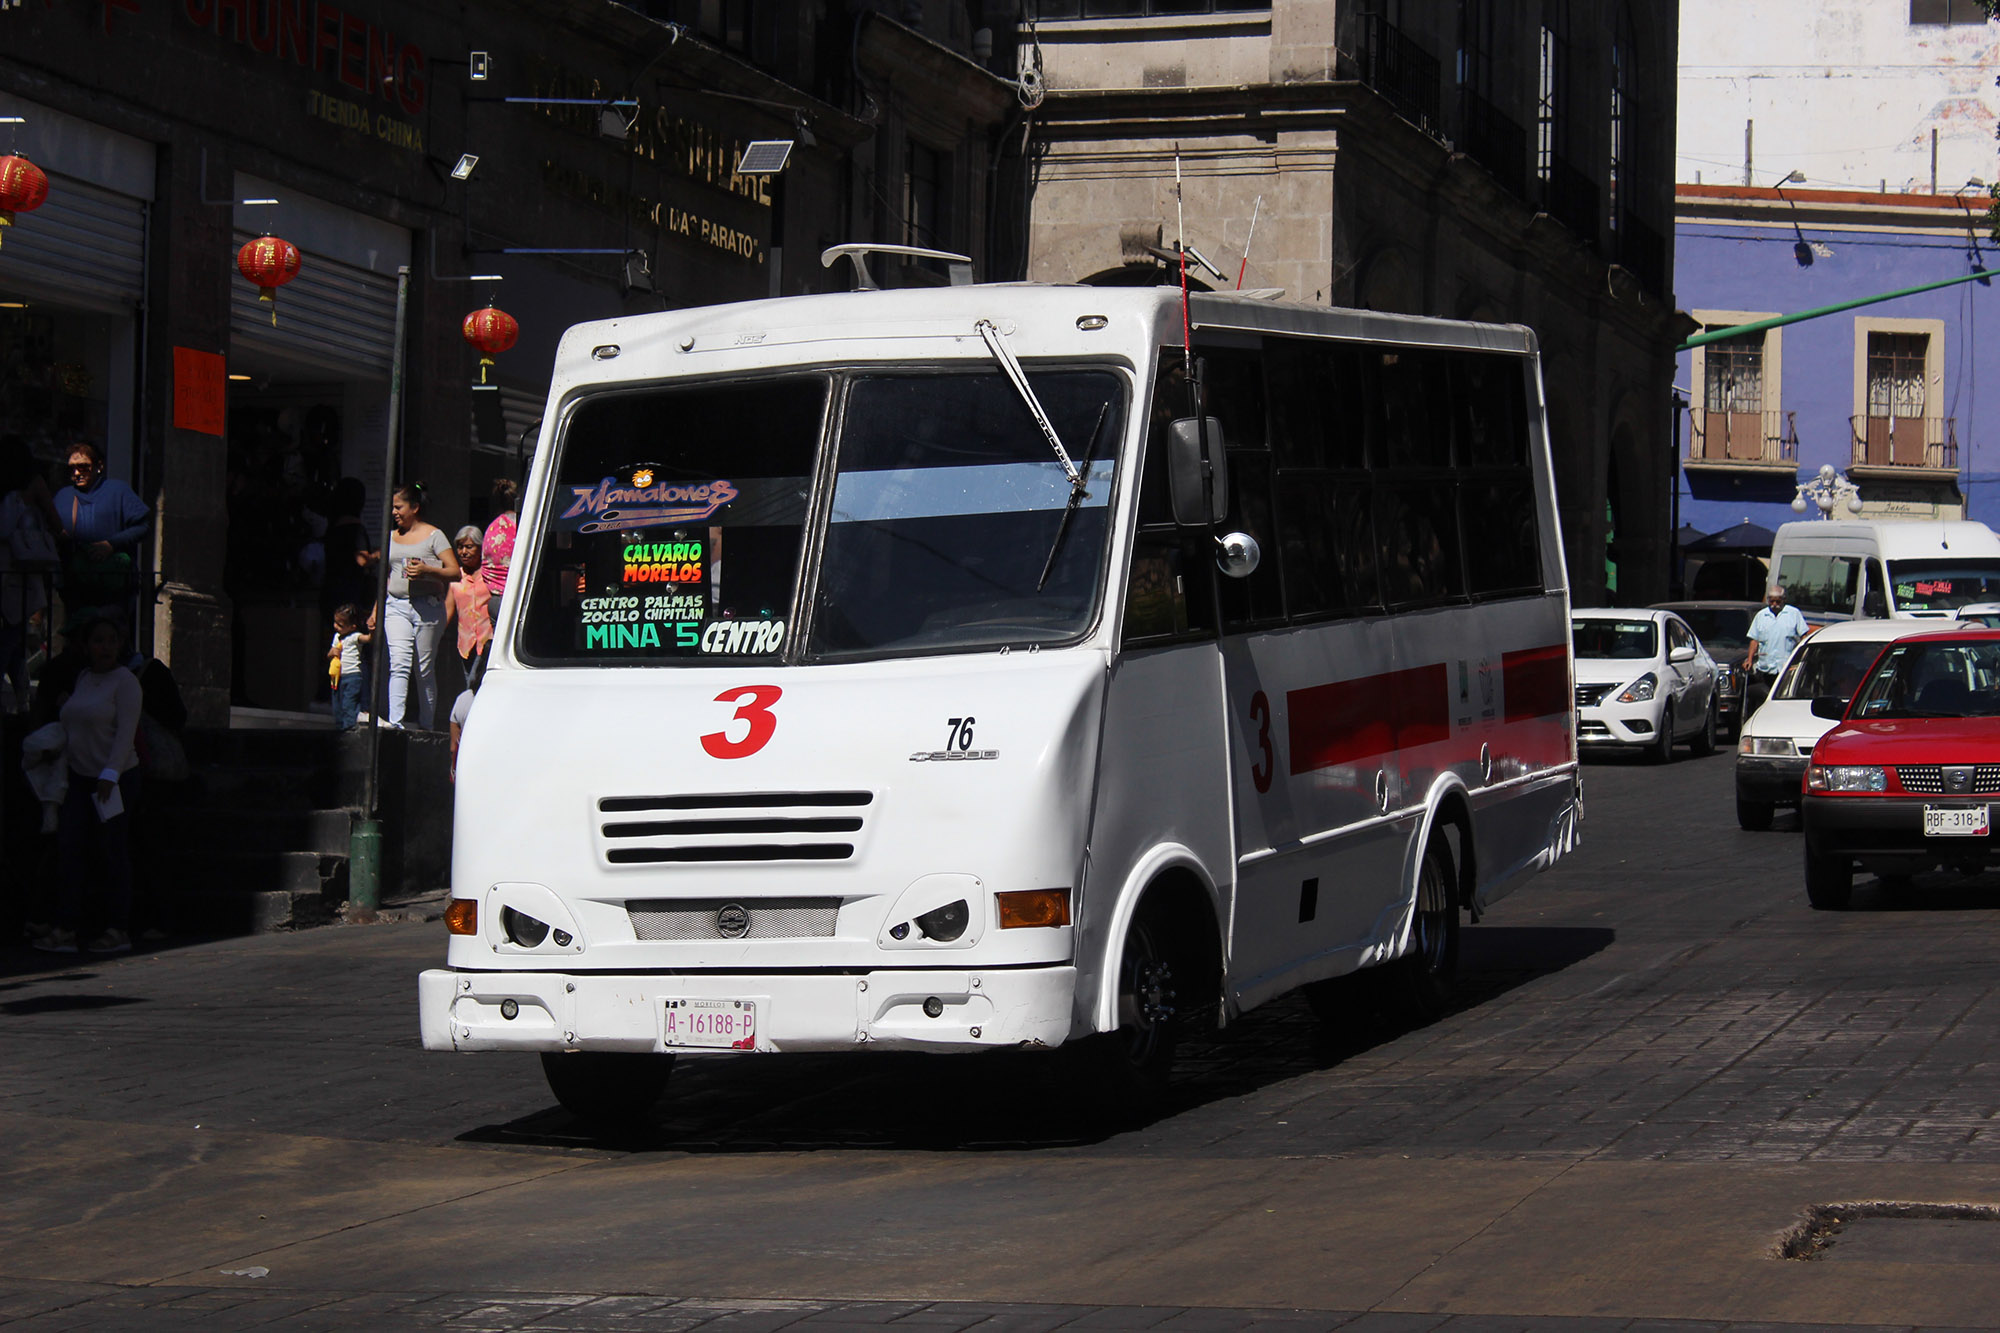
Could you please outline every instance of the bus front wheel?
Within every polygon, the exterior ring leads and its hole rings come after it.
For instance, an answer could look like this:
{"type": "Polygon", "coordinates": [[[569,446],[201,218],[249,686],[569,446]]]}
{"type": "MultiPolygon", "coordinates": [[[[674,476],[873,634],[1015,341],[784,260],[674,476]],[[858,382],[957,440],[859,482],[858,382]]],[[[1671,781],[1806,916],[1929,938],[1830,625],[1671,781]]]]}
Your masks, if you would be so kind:
{"type": "Polygon", "coordinates": [[[1455,992],[1459,950],[1459,914],[1454,887],[1457,881],[1451,852],[1442,840],[1434,836],[1426,847],[1420,873],[1408,952],[1390,964],[1392,982],[1405,1010],[1419,1022],[1433,1022],[1444,1014],[1455,992]]]}
{"type": "Polygon", "coordinates": [[[1173,915],[1160,900],[1142,902],[1127,931],[1117,976],[1117,1029],[1072,1044],[1084,1109],[1091,1115],[1119,1122],[1146,1115],[1164,1099],[1178,1042],[1185,1026],[1183,989],[1192,982],[1177,956],[1173,915]]]}
{"type": "Polygon", "coordinates": [[[540,1059],[550,1090],[565,1110],[595,1128],[628,1129],[644,1124],[664,1093],[675,1061],[673,1055],[609,1052],[544,1052],[540,1059]]]}

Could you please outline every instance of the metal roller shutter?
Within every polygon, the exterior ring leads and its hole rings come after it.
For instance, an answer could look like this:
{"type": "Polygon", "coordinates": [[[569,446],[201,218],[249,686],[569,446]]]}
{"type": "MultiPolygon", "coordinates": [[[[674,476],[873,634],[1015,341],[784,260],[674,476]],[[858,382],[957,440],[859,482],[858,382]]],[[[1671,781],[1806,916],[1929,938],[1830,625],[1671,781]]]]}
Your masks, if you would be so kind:
{"type": "MultiPolygon", "coordinates": [[[[271,307],[260,302],[258,290],[238,274],[231,281],[232,338],[341,375],[359,374],[376,379],[388,379],[393,353],[396,294],[396,280],[310,252],[303,252],[299,276],[276,292],[277,322],[272,324],[271,307]]],[[[238,248],[257,237],[239,230],[235,240],[238,248]]]]}
{"type": "Polygon", "coordinates": [[[49,171],[50,189],[46,202],[36,211],[16,214],[14,225],[0,232],[0,290],[80,308],[128,314],[144,299],[147,211],[146,202],[49,171]]]}

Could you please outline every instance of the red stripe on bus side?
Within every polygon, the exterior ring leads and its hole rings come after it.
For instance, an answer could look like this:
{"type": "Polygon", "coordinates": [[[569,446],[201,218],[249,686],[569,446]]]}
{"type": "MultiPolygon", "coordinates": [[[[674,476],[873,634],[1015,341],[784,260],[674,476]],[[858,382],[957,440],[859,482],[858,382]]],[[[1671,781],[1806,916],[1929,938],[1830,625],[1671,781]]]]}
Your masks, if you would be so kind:
{"type": "Polygon", "coordinates": [[[1449,739],[1450,726],[1447,672],[1441,663],[1287,692],[1289,770],[1293,776],[1449,739]]]}
{"type": "Polygon", "coordinates": [[[1559,644],[1505,653],[1502,664],[1506,723],[1569,712],[1573,706],[1568,655],[1565,645],[1559,644]]]}

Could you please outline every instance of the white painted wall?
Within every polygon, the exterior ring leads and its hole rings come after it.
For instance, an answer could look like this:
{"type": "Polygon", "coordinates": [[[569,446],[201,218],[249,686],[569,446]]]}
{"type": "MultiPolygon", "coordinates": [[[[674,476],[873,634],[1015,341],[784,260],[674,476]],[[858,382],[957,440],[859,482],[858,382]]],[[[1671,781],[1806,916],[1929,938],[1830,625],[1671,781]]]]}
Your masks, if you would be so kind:
{"type": "Polygon", "coordinates": [[[1951,27],[1910,25],[1908,0],[1681,0],[1677,182],[1744,185],[1745,122],[1753,122],[1753,185],[1769,187],[1796,168],[1810,187],[1925,192],[1931,189],[1931,131],[1937,130],[1936,189],[1949,194],[1970,179],[2000,180],[2000,88],[2000,23],[1951,27]]]}

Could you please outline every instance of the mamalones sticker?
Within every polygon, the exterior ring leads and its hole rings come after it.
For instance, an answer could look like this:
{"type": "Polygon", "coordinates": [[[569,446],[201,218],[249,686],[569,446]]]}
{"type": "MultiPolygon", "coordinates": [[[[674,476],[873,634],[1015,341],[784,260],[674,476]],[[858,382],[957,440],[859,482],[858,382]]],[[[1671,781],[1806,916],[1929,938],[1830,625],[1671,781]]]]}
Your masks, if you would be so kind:
{"type": "Polygon", "coordinates": [[[738,497],[740,491],[730,480],[718,479],[700,482],[662,480],[652,465],[637,465],[603,478],[593,486],[570,486],[570,503],[558,517],[559,523],[572,524],[579,533],[625,532],[702,522],[738,497]]]}

